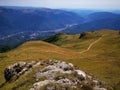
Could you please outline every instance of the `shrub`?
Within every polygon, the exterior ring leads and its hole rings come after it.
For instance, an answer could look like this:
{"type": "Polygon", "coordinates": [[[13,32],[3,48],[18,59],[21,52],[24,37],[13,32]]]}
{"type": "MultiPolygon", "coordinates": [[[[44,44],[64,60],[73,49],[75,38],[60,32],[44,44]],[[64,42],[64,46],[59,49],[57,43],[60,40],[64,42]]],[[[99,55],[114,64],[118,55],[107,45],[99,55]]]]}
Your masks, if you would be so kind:
{"type": "Polygon", "coordinates": [[[11,47],[6,45],[4,46],[5,45],[0,45],[0,53],[3,53],[8,51],[11,50],[11,47]]]}

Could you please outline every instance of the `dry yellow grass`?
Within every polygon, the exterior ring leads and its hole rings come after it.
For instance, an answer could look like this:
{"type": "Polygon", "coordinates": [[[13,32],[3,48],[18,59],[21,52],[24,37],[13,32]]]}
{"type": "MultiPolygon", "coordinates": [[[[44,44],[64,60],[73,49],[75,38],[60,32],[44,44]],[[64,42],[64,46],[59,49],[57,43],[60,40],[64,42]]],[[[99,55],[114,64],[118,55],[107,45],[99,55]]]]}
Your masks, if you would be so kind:
{"type": "MultiPolygon", "coordinates": [[[[120,36],[118,33],[118,31],[106,30],[102,30],[100,31],[90,32],[85,35],[87,35],[85,38],[79,39],[80,34],[74,35],[66,35],[66,34],[61,36],[60,40],[59,40],[53,43],[59,45],[60,46],[58,46],[42,41],[33,41],[27,42],[23,44],[17,48],[12,50],[9,52],[0,54],[0,83],[2,83],[5,81],[4,78],[4,69],[9,65],[19,61],[27,61],[36,60],[51,59],[66,60],[64,61],[70,62],[81,68],[83,70],[89,73],[91,73],[98,78],[108,83],[113,86],[120,82],[120,36]],[[99,39],[102,35],[105,35],[101,40],[93,45],[87,52],[81,53],[80,52],[87,49],[91,43],[95,42],[94,41],[99,39]]],[[[14,86],[16,82],[20,84],[20,83],[24,81],[25,80],[21,78],[17,80],[19,81],[13,82],[15,83],[5,85],[2,89],[8,88],[14,86]]],[[[23,76],[24,79],[27,76],[23,76]]]]}

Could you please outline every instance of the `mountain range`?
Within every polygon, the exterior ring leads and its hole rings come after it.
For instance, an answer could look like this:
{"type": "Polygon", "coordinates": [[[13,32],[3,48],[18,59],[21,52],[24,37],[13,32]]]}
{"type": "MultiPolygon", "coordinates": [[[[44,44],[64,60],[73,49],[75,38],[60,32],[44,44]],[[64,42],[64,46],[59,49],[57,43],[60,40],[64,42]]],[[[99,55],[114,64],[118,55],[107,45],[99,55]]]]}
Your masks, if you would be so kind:
{"type": "Polygon", "coordinates": [[[93,13],[87,16],[86,17],[83,23],[79,24],[69,28],[65,29],[63,32],[70,33],[72,34],[73,33],[79,33],[87,31],[91,31],[103,29],[107,29],[120,30],[120,14],[116,14],[111,12],[96,12],[94,13],[93,13]]]}
{"type": "Polygon", "coordinates": [[[54,9],[44,8],[26,8],[28,7],[22,8],[12,8],[4,7],[0,7],[0,21],[1,19],[0,26],[0,32],[1,32],[0,36],[4,35],[8,35],[12,33],[15,33],[25,31],[39,31],[52,30],[64,27],[69,24],[73,24],[76,23],[84,21],[82,20],[84,19],[80,16],[74,13],[66,11],[54,9]]]}
{"type": "Polygon", "coordinates": [[[91,31],[103,29],[107,29],[120,30],[120,14],[115,11],[111,11],[93,10],[76,10],[78,11],[64,9],[60,10],[61,9],[52,9],[46,8],[22,7],[9,7],[4,6],[0,7],[0,49],[0,50],[5,47],[8,46],[12,47],[12,48],[16,47],[25,42],[31,40],[37,40],[42,39],[51,35],[59,33],[59,32],[64,33],[72,34],[81,33],[87,31],[91,31]]]}

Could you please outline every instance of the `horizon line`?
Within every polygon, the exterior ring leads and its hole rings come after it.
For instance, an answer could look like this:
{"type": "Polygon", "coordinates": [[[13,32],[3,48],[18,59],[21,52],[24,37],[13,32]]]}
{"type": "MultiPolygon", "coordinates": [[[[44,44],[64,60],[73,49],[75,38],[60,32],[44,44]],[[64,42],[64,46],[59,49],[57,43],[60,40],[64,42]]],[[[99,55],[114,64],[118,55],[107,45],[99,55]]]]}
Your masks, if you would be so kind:
{"type": "Polygon", "coordinates": [[[6,5],[0,5],[0,7],[19,7],[23,8],[21,7],[25,8],[23,7],[34,8],[44,8],[55,9],[72,9],[85,10],[110,10],[108,11],[112,10],[110,11],[115,10],[120,10],[120,9],[113,9],[115,8],[111,9],[101,9],[103,8],[99,9],[101,8],[95,8],[97,9],[93,8],[70,8],[67,7],[65,8],[64,7],[62,8],[63,7],[59,8],[55,7],[57,8],[53,7],[55,8],[51,7],[45,7],[33,6],[20,6],[8,5],[10,6],[6,5]]]}

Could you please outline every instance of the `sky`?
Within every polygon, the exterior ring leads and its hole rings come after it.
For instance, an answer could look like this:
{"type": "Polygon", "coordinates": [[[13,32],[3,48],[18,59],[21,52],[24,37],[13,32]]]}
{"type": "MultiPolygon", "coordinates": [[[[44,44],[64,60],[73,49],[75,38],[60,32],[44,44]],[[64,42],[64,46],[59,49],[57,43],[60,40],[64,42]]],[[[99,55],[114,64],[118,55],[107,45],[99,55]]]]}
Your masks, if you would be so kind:
{"type": "Polygon", "coordinates": [[[120,9],[120,0],[0,0],[0,6],[23,6],[36,7],[40,7],[55,8],[70,8],[77,9],[75,8],[84,9],[120,9]]]}

